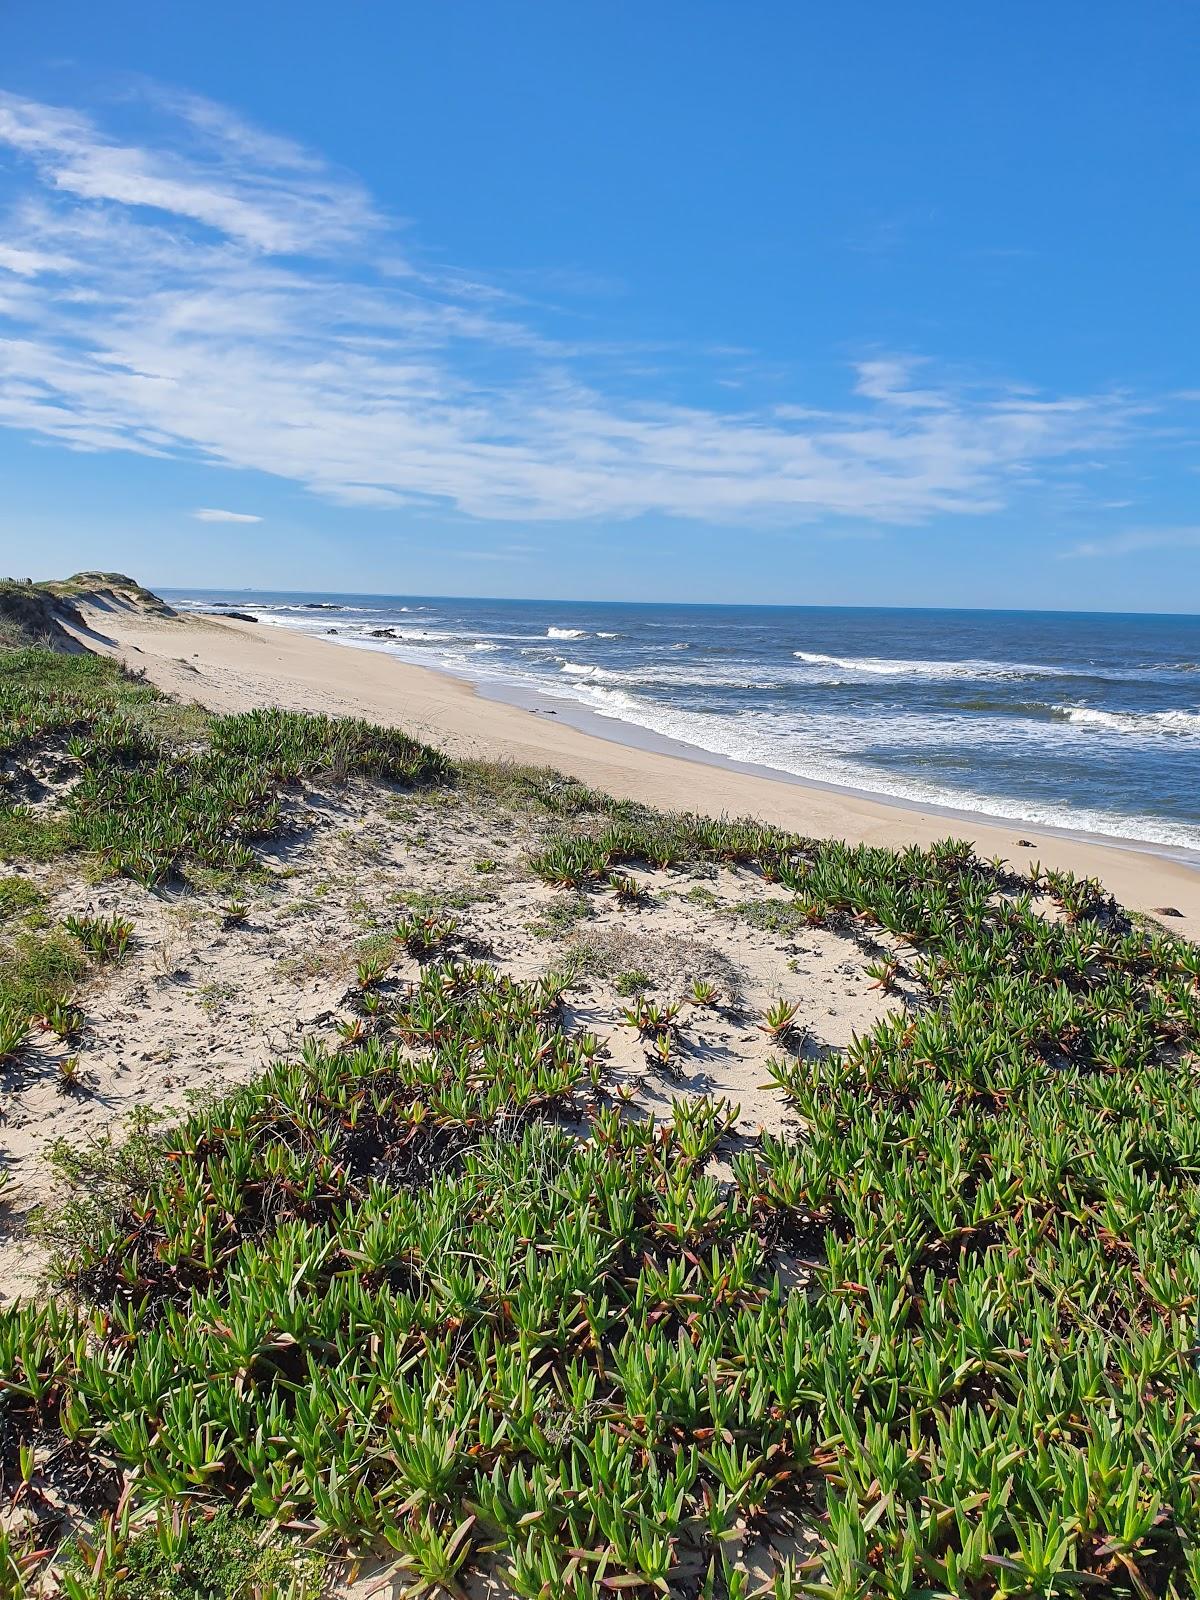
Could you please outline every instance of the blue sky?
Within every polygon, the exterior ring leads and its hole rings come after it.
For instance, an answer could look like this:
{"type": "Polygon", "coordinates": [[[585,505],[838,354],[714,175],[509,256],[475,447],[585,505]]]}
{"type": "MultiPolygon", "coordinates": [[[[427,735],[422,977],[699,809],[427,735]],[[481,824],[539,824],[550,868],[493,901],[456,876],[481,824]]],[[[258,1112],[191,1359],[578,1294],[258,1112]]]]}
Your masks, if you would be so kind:
{"type": "Polygon", "coordinates": [[[1195,300],[1200,251],[1200,12],[1186,4],[824,5],[676,3],[371,5],[78,3],[7,0],[0,21],[0,569],[47,574],[88,566],[124,567],[148,582],[571,597],[1200,610],[1200,347],[1195,300]]]}

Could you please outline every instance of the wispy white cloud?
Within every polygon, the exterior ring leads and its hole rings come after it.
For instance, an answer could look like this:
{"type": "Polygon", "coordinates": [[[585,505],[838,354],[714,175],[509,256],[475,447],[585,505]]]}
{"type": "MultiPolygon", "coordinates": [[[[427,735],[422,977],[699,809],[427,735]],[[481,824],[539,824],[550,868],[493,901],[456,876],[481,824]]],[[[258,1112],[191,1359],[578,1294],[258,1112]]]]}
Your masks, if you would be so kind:
{"type": "Polygon", "coordinates": [[[1111,535],[1080,542],[1062,553],[1069,558],[1087,558],[1118,557],[1158,549],[1200,548],[1200,526],[1153,527],[1130,529],[1111,535]]]}
{"type": "Polygon", "coordinates": [[[246,247],[271,252],[326,250],[351,241],[371,225],[373,212],[365,192],[355,183],[333,174],[288,143],[250,130],[225,110],[194,97],[182,97],[171,106],[176,133],[189,131],[195,136],[184,149],[164,144],[151,149],[109,138],[90,119],[78,113],[0,93],[0,141],[28,158],[49,188],[78,200],[144,208],[200,223],[246,247]]]}
{"type": "Polygon", "coordinates": [[[244,513],[217,508],[202,508],[191,513],[197,520],[212,523],[256,524],[263,520],[260,515],[244,513]]]}
{"type": "Polygon", "coordinates": [[[911,359],[892,358],[859,361],[857,368],[857,380],[855,386],[858,393],[871,399],[909,410],[947,410],[953,405],[949,396],[934,389],[917,387],[913,381],[917,371],[929,363],[911,359]]]}
{"type": "Polygon", "coordinates": [[[68,256],[54,255],[41,251],[25,249],[18,246],[0,244],[0,270],[24,277],[30,277],[49,272],[61,273],[71,270],[74,264],[68,256]]]}
{"type": "Polygon", "coordinates": [[[617,518],[652,512],[709,520],[920,522],[942,512],[986,514],[1059,469],[1112,448],[1134,427],[1137,409],[1122,395],[1053,396],[940,381],[933,364],[880,356],[857,364],[840,405],[688,406],[673,401],[650,355],[552,337],[540,308],[462,270],[429,270],[402,247],[400,230],[351,175],[201,99],[154,91],[141,109],[154,117],[154,136],[118,137],[82,113],[0,94],[0,141],[18,160],[8,211],[0,219],[0,423],[79,450],[123,450],[269,472],[341,505],[394,507],[435,502],[481,519],[617,518]]]}

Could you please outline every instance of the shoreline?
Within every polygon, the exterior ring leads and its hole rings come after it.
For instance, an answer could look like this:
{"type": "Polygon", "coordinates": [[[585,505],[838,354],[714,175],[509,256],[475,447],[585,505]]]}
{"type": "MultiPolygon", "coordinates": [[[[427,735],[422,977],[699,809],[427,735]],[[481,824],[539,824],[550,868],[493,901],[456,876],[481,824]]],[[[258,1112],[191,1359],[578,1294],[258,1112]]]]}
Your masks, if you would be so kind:
{"type": "MultiPolygon", "coordinates": [[[[511,693],[492,692],[490,681],[473,679],[448,667],[412,666],[465,683],[481,698],[523,708],[525,702],[556,702],[552,714],[584,734],[623,747],[639,749],[769,781],[876,804],[904,813],[915,812],[943,817],[949,822],[1038,832],[1054,838],[1159,857],[1200,873],[1200,852],[1186,846],[1067,827],[1016,815],[1011,816],[932,801],[918,803],[905,797],[790,772],[780,768],[738,760],[614,716],[607,717],[570,698],[514,684],[511,693]],[[610,725],[626,731],[621,737],[607,731],[610,725]]],[[[358,642],[346,640],[344,644],[353,648],[358,642]]],[[[397,656],[402,665],[411,664],[397,656]]]]}
{"type": "MultiPolygon", "coordinates": [[[[1033,860],[1101,879],[1126,907],[1151,913],[1166,905],[1183,913],[1167,922],[1172,931],[1200,936],[1200,864],[1160,843],[1072,833],[1050,825],[949,810],[840,787],[767,768],[750,768],[626,723],[638,740],[616,738],[601,726],[580,727],[556,706],[550,716],[540,691],[529,691],[531,706],[485,692],[475,680],[374,649],[275,625],[191,612],[167,619],[87,606],[88,647],[120,656],[163,688],[222,712],[273,704],[395,724],[455,755],[555,767],[597,789],[666,809],[758,816],[807,835],[880,845],[927,844],[950,833],[970,839],[983,856],[1001,855],[1021,867],[1033,860]]],[[[594,717],[596,725],[619,720],[594,717]]]]}
{"type": "MultiPolygon", "coordinates": [[[[1162,858],[1200,873],[1200,850],[1184,845],[1043,821],[1019,812],[1009,814],[980,807],[957,806],[942,800],[923,800],[738,759],[613,714],[605,715],[574,697],[513,678],[471,673],[448,663],[420,661],[399,653],[391,644],[378,644],[368,639],[339,635],[329,638],[281,623],[259,621],[258,625],[392,659],[399,664],[465,685],[478,697],[523,710],[552,715],[587,735],[621,747],[628,747],[771,781],[874,803],[905,813],[918,812],[943,817],[950,823],[1036,831],[1058,839],[1130,851],[1162,858]]],[[[217,621],[230,620],[218,612],[189,612],[182,614],[207,616],[217,621]]]]}

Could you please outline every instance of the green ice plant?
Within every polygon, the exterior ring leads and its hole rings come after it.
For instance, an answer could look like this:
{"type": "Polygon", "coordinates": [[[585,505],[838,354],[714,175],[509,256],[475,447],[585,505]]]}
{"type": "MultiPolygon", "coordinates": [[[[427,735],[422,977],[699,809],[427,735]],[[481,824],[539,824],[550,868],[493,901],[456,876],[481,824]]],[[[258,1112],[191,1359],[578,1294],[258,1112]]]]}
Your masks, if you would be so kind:
{"type": "Polygon", "coordinates": [[[865,968],[866,974],[874,980],[872,986],[891,993],[896,987],[896,982],[901,970],[899,961],[893,957],[869,962],[865,968]]]}
{"type": "Polygon", "coordinates": [[[13,1004],[0,1002],[0,1066],[15,1062],[20,1055],[28,1039],[30,1028],[28,1015],[19,1007],[13,1004]]]}
{"type": "Polygon", "coordinates": [[[83,1012],[65,1000],[55,1000],[44,1013],[35,1019],[37,1023],[44,1031],[53,1033],[60,1039],[65,1041],[74,1038],[82,1029],[84,1022],[83,1012]]]}
{"type": "Polygon", "coordinates": [[[427,961],[447,948],[457,934],[458,924],[454,918],[415,914],[401,919],[393,929],[391,937],[411,955],[422,961],[427,961]]]}
{"type": "Polygon", "coordinates": [[[364,991],[371,991],[386,977],[392,963],[390,951],[371,950],[357,960],[355,966],[356,980],[359,988],[364,991]]]}
{"type": "Polygon", "coordinates": [[[121,961],[128,952],[134,929],[132,921],[114,913],[108,917],[86,916],[66,916],[64,926],[98,962],[121,961]]]}
{"type": "Polygon", "coordinates": [[[793,1031],[798,1010],[797,1004],[787,1001],[780,997],[767,1010],[764,1021],[759,1027],[769,1034],[772,1039],[783,1040],[793,1031]]]}
{"type": "Polygon", "coordinates": [[[613,893],[618,902],[625,906],[634,906],[639,904],[645,899],[645,893],[638,881],[629,874],[611,873],[608,879],[608,887],[613,893]]]}
{"type": "Polygon", "coordinates": [[[85,1092],[88,1085],[88,1076],[78,1055],[61,1058],[57,1065],[57,1090],[60,1095],[77,1094],[85,1092]]]}

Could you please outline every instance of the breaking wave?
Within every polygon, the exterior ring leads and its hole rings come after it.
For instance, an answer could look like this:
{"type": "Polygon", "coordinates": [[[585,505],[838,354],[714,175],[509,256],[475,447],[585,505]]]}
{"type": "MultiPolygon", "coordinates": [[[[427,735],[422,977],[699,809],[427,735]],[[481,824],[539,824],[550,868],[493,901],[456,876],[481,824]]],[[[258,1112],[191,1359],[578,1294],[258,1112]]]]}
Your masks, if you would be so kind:
{"type": "Polygon", "coordinates": [[[1177,710],[1150,712],[1109,711],[1083,707],[1056,707],[1066,721],[1074,725],[1134,735],[1168,735],[1187,738],[1200,738],[1200,712],[1177,710]]]}
{"type": "Polygon", "coordinates": [[[832,667],[884,677],[911,677],[935,680],[997,678],[1050,677],[1059,675],[1055,668],[1021,663],[1001,663],[980,659],[970,659],[951,661],[836,656],[823,653],[793,650],[793,657],[810,665],[832,667]]]}

